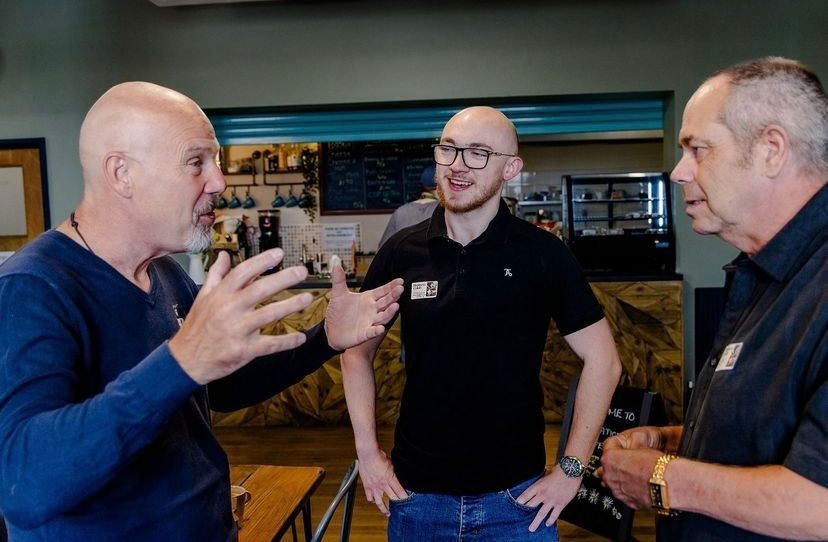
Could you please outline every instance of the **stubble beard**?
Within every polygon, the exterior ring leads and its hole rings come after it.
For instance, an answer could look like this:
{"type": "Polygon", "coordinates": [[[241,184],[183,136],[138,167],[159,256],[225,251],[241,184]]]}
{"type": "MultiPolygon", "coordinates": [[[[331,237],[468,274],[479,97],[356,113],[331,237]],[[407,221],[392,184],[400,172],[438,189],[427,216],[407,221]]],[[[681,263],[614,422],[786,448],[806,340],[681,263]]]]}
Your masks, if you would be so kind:
{"type": "Polygon", "coordinates": [[[501,188],[500,183],[494,183],[483,192],[478,193],[478,195],[467,202],[462,204],[453,203],[449,201],[445,194],[441,183],[437,182],[437,194],[440,205],[450,212],[459,214],[473,211],[482,207],[495,196],[499,195],[501,188]]]}

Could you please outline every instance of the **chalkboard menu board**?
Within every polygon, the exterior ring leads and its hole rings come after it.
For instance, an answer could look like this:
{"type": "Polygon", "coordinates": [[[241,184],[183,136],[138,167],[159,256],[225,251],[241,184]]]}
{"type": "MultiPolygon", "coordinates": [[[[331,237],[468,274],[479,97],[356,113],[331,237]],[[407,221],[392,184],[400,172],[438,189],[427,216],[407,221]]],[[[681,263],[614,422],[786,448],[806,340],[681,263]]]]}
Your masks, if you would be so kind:
{"type": "MultiPolygon", "coordinates": [[[[629,541],[633,521],[634,511],[615,498],[610,490],[602,486],[600,480],[594,476],[594,472],[600,464],[604,439],[628,429],[646,425],[663,425],[667,423],[666,412],[660,395],[640,389],[624,387],[618,387],[612,397],[610,406],[578,492],[574,498],[558,517],[563,520],[600,535],[619,542],[629,541]]],[[[570,386],[561,432],[560,441],[557,455],[559,460],[563,455],[570,431],[573,417],[577,378],[570,386]]]]}
{"type": "Polygon", "coordinates": [[[386,141],[382,142],[340,142],[322,143],[321,148],[322,157],[320,176],[321,214],[360,214],[392,211],[404,203],[418,199],[422,190],[421,176],[425,168],[434,162],[430,141],[386,141]]]}

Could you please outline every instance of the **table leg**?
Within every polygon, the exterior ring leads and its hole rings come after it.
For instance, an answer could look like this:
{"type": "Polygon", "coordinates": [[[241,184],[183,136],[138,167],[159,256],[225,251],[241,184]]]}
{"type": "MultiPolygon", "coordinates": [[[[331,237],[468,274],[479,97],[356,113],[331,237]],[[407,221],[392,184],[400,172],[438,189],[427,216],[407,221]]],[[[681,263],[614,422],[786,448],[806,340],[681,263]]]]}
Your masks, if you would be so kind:
{"type": "Polygon", "coordinates": [[[309,498],[306,503],[303,507],[302,512],[305,534],[305,541],[308,542],[310,541],[313,535],[311,521],[311,502],[309,498]]]}

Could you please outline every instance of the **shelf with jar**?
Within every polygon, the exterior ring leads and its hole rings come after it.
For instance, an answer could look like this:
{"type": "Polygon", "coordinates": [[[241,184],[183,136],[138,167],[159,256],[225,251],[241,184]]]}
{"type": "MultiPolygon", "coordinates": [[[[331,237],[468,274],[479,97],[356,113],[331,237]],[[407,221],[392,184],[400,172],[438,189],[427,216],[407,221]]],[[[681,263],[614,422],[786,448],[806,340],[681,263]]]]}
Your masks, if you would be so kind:
{"type": "Polygon", "coordinates": [[[267,184],[267,175],[301,174],[303,172],[302,155],[304,151],[318,152],[319,144],[315,142],[308,142],[304,143],[295,143],[256,145],[234,145],[222,147],[220,159],[223,173],[228,176],[251,176],[255,182],[255,176],[263,176],[263,184],[267,184]]]}

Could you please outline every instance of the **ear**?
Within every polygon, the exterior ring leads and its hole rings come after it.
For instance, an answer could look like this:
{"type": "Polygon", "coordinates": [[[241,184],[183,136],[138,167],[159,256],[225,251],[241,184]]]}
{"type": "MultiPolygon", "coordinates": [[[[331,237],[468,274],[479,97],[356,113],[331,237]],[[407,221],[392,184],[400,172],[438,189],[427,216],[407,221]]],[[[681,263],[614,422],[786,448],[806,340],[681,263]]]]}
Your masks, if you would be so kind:
{"type": "Polygon", "coordinates": [[[785,129],[778,125],[771,124],[764,128],[758,139],[757,147],[758,155],[756,158],[761,161],[765,176],[769,178],[773,178],[777,177],[785,165],[791,158],[790,140],[785,129]]]}
{"type": "Polygon", "coordinates": [[[108,185],[118,194],[122,197],[128,199],[132,197],[133,189],[133,185],[127,160],[124,154],[120,152],[109,152],[104,159],[104,167],[105,175],[108,185]]]}
{"type": "Polygon", "coordinates": [[[522,170],[523,166],[523,160],[518,156],[509,159],[504,166],[503,173],[503,178],[504,182],[512,179],[522,170]]]}

